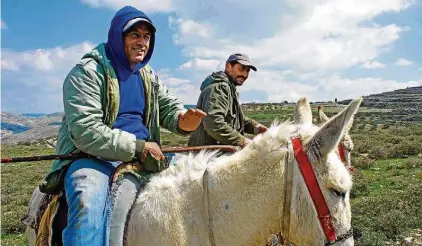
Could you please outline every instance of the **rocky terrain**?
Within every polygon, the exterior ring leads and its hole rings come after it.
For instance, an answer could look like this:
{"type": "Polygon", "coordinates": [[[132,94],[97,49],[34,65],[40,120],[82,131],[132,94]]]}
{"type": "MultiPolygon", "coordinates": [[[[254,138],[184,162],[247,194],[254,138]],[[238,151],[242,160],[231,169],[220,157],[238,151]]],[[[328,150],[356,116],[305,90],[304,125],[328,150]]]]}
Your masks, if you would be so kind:
{"type": "Polygon", "coordinates": [[[2,144],[8,144],[27,143],[37,141],[45,140],[55,138],[59,129],[61,120],[63,114],[59,113],[51,114],[43,116],[38,117],[34,117],[23,115],[14,114],[3,112],[1,114],[1,140],[2,144]]]}

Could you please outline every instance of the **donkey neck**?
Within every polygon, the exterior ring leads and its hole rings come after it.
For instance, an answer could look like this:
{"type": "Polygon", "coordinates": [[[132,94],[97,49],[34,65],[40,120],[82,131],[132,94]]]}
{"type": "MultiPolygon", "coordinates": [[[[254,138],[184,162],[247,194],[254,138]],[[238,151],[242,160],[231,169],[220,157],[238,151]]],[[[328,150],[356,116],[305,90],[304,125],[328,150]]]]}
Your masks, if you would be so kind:
{"type": "Polygon", "coordinates": [[[284,170],[286,158],[288,152],[286,148],[280,149],[276,151],[268,149],[261,148],[253,143],[241,152],[230,157],[223,161],[225,163],[221,165],[217,164],[209,169],[209,215],[211,218],[211,228],[215,236],[215,241],[217,245],[238,245],[251,244],[262,245],[271,234],[280,230],[281,217],[283,209],[284,170]]]}

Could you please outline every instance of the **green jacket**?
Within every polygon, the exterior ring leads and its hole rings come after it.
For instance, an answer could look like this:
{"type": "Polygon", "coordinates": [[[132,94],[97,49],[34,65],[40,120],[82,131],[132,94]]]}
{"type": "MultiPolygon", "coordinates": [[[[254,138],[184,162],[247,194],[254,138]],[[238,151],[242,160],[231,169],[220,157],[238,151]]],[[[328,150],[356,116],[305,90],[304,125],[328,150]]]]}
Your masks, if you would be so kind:
{"type": "MultiPolygon", "coordinates": [[[[107,160],[129,162],[135,157],[135,135],[118,129],[110,129],[115,121],[119,110],[119,84],[115,72],[106,56],[104,43],[99,45],[84,56],[78,64],[73,68],[65,79],[63,87],[63,100],[65,112],[59,132],[56,149],[56,155],[83,152],[107,160]]],[[[144,83],[145,99],[144,124],[148,127],[150,134],[150,141],[160,144],[160,125],[173,133],[186,134],[178,128],[178,115],[186,110],[181,101],[172,95],[155,74],[150,66],[146,65],[139,72],[144,83]]],[[[55,160],[49,173],[39,187],[42,192],[55,194],[63,188],[63,177],[71,160],[55,160]]]]}
{"type": "Polygon", "coordinates": [[[188,143],[189,146],[224,144],[231,145],[243,145],[245,140],[244,133],[256,134],[259,123],[244,116],[239,101],[239,95],[234,84],[230,81],[225,73],[221,71],[213,73],[204,80],[201,86],[201,93],[197,103],[197,108],[203,110],[207,115],[202,121],[199,127],[190,135],[188,143]]]}

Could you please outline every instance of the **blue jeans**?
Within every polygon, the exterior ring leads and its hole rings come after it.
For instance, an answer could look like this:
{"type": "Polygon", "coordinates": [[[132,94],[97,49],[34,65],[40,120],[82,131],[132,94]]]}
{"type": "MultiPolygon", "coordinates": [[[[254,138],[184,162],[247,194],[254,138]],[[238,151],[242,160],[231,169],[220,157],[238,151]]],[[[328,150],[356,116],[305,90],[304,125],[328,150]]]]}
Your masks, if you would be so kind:
{"type": "Polygon", "coordinates": [[[67,202],[68,204],[68,223],[63,232],[63,245],[99,245],[122,246],[124,238],[124,229],[128,213],[142,185],[136,177],[130,174],[126,174],[123,179],[113,184],[113,189],[111,193],[109,190],[109,179],[115,168],[122,162],[109,162],[96,159],[85,158],[73,162],[67,171],[64,182],[67,202]]]}
{"type": "Polygon", "coordinates": [[[68,205],[68,223],[63,232],[63,245],[79,245],[83,246],[90,245],[108,245],[107,215],[110,208],[110,204],[108,200],[109,184],[109,178],[115,168],[116,164],[92,158],[86,158],[74,161],[66,172],[64,182],[66,197],[68,205]]]}

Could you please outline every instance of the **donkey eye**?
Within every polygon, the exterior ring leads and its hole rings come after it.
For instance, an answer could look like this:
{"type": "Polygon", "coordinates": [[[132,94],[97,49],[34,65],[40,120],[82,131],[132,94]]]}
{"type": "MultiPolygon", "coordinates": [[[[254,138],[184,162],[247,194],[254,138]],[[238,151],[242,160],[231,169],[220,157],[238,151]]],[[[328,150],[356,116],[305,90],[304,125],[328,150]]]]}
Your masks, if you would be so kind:
{"type": "Polygon", "coordinates": [[[343,198],[345,197],[346,193],[341,192],[335,189],[330,189],[332,193],[333,192],[336,196],[343,198]]]}

